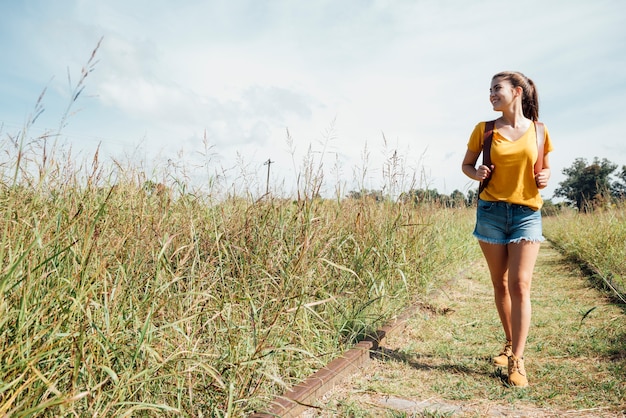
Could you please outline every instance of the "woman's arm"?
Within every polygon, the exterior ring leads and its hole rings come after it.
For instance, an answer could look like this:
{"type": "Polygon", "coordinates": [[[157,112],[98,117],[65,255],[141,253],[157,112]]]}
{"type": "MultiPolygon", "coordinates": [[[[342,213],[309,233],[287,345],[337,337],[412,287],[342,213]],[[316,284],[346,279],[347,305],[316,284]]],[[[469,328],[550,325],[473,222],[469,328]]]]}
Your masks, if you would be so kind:
{"type": "Polygon", "coordinates": [[[474,152],[468,149],[463,160],[462,167],[462,171],[470,178],[474,180],[481,181],[489,177],[494,166],[488,167],[484,165],[479,165],[478,169],[475,166],[479,156],[481,152],[474,152]]]}

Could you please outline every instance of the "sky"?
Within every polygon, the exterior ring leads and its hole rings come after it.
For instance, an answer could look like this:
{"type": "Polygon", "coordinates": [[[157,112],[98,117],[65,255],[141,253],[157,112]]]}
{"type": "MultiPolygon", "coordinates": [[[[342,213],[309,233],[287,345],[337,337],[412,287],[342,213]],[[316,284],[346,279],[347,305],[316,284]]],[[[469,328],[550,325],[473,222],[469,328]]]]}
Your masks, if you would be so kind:
{"type": "Polygon", "coordinates": [[[362,189],[397,191],[428,187],[446,194],[478,187],[460,171],[467,141],[475,123],[497,117],[488,100],[491,75],[503,70],[519,70],[535,81],[540,97],[540,118],[547,126],[555,148],[550,157],[553,179],[541,195],[548,199],[566,176],[561,172],[579,158],[606,158],[619,166],[626,165],[626,143],[622,125],[626,119],[626,4],[623,0],[497,0],[265,0],[57,0],[0,0],[0,48],[4,62],[0,66],[0,135],[6,138],[24,129],[44,88],[43,111],[28,131],[32,137],[55,131],[76,156],[90,156],[100,146],[100,160],[131,161],[145,168],[155,181],[171,181],[162,173],[171,172],[202,184],[215,182],[234,193],[263,193],[268,186],[275,194],[290,195],[321,172],[324,179],[321,194],[329,195],[362,189]],[[90,69],[79,97],[72,103],[73,91],[87,62],[90,69]]]}

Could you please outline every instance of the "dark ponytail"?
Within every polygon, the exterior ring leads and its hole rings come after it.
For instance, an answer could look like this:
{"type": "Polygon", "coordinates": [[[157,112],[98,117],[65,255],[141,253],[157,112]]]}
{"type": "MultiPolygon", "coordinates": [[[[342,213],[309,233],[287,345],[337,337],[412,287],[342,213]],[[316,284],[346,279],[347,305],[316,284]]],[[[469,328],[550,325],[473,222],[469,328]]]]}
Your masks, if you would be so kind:
{"type": "Polygon", "coordinates": [[[534,121],[538,121],[539,109],[538,94],[534,82],[523,74],[519,72],[511,71],[504,71],[493,76],[493,79],[498,78],[509,80],[514,87],[521,87],[523,92],[522,97],[522,108],[524,116],[534,121]]]}

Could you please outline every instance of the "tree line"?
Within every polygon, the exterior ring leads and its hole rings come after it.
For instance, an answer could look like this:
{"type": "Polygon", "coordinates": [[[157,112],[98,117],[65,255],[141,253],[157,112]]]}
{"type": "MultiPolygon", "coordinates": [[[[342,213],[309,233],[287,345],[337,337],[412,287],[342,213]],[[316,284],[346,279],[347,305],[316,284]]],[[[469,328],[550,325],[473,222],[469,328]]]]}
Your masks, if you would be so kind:
{"type": "MultiPolygon", "coordinates": [[[[589,212],[599,208],[626,200],[626,164],[619,169],[617,164],[611,162],[605,158],[600,159],[596,156],[590,164],[585,158],[577,158],[570,167],[563,169],[562,173],[566,175],[566,179],[560,183],[554,194],[555,198],[562,197],[565,203],[553,205],[551,200],[546,200],[546,206],[571,206],[581,212],[589,212]]],[[[467,194],[455,189],[450,195],[442,194],[435,189],[413,189],[400,195],[399,200],[405,203],[421,204],[428,203],[435,203],[447,207],[463,207],[475,205],[478,196],[478,190],[469,190],[467,194]]],[[[348,198],[358,199],[369,198],[378,201],[384,200],[385,196],[382,190],[361,190],[348,193],[348,198]]]]}

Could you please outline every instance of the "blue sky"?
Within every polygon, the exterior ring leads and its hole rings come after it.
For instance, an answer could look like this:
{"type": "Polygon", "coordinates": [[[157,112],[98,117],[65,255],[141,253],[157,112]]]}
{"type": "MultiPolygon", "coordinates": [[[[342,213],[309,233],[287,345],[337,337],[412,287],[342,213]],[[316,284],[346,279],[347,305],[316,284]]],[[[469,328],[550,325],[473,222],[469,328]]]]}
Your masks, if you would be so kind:
{"type": "Polygon", "coordinates": [[[626,2],[619,0],[570,1],[354,0],[222,0],[187,1],[143,0],[58,0],[0,1],[0,47],[4,61],[0,68],[0,135],[12,135],[23,127],[43,89],[47,88],[43,103],[45,111],[31,129],[31,136],[57,130],[71,95],[70,82],[76,82],[93,49],[102,38],[95,65],[60,137],[77,153],[89,155],[101,144],[101,158],[136,160],[144,166],[168,160],[184,167],[191,180],[205,181],[209,172],[235,187],[264,191],[268,157],[272,160],[271,183],[276,193],[292,194],[307,155],[324,164],[325,192],[331,195],[338,181],[346,192],[355,188],[381,189],[389,184],[385,163],[395,150],[407,178],[401,187],[408,187],[415,175],[418,187],[427,186],[448,194],[457,189],[464,192],[477,185],[461,174],[460,166],[470,132],[478,121],[495,118],[488,100],[490,77],[500,70],[520,70],[535,81],[540,94],[540,117],[547,125],[556,149],[551,156],[554,178],[543,196],[549,198],[564,176],[560,172],[577,158],[604,158],[626,166],[626,144],[622,128],[626,115],[626,2]]]}

